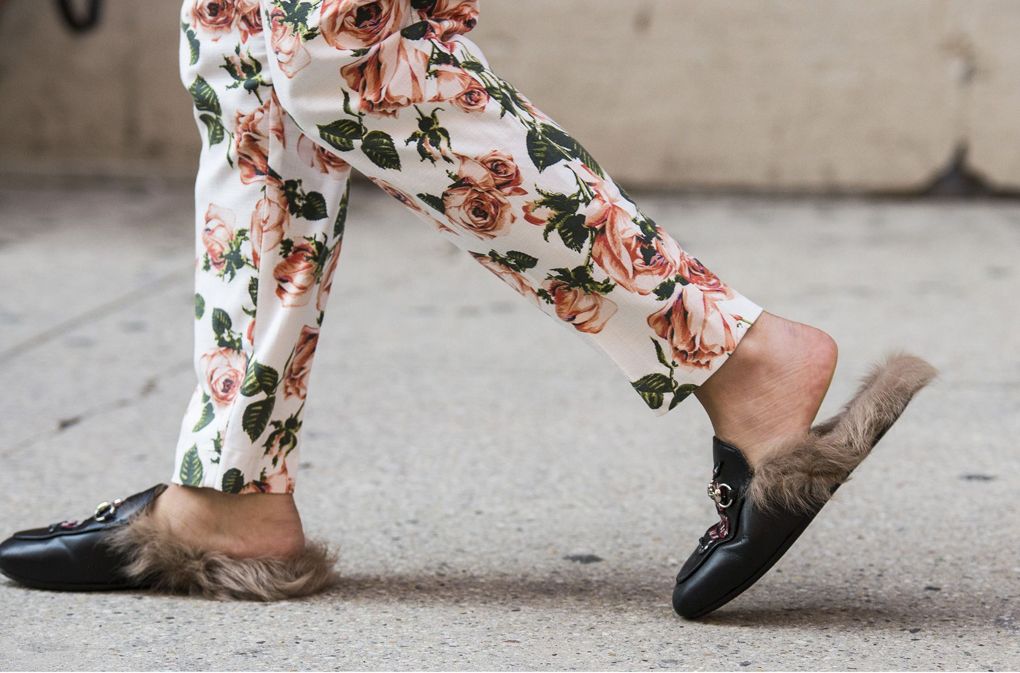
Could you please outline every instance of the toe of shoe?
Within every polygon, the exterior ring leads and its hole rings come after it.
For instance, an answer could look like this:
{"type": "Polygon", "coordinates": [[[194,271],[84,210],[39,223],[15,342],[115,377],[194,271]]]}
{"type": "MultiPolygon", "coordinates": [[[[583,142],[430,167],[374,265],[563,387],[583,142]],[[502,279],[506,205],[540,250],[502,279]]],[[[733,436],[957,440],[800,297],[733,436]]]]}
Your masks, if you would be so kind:
{"type": "Polygon", "coordinates": [[[12,579],[18,579],[23,573],[25,564],[23,556],[20,552],[20,548],[19,541],[12,537],[0,542],[0,573],[12,579]]]}
{"type": "Polygon", "coordinates": [[[692,576],[685,581],[675,585],[672,597],[673,608],[677,614],[685,619],[696,619],[705,615],[713,610],[722,599],[717,590],[713,591],[711,586],[700,577],[692,576]]]}

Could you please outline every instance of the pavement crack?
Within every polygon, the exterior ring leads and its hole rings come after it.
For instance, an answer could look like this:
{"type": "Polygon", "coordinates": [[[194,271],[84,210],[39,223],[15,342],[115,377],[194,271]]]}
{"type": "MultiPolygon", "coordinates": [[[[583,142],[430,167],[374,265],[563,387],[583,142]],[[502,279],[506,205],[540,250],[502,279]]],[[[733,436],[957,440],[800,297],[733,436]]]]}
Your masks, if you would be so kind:
{"type": "Polygon", "coordinates": [[[152,297],[154,293],[185,285],[185,280],[177,270],[158,278],[144,285],[88,310],[68,318],[27,338],[0,352],[0,363],[4,363],[47,344],[55,339],[83,326],[119,312],[145,299],[152,297]]]}
{"type": "Polygon", "coordinates": [[[29,449],[66,431],[85,422],[114,411],[130,407],[138,404],[146,398],[151,396],[156,388],[153,382],[190,370],[193,366],[193,362],[189,359],[175,363],[147,380],[135,395],[117,398],[99,403],[68,416],[63,417],[57,420],[56,425],[50,432],[36,432],[31,436],[19,442],[15,442],[7,449],[0,451],[0,456],[10,456],[24,450],[29,449]]]}

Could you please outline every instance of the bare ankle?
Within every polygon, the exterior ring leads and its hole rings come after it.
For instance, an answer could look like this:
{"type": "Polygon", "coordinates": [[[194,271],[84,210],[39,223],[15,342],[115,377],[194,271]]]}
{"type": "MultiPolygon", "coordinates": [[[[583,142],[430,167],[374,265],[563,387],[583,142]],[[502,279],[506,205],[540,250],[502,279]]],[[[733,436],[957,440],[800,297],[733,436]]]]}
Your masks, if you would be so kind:
{"type": "Polygon", "coordinates": [[[730,358],[695,394],[710,416],[717,436],[741,448],[752,461],[771,443],[808,430],[828,389],[837,359],[837,348],[834,340],[822,330],[763,313],[730,358]]]}
{"type": "Polygon", "coordinates": [[[291,495],[275,494],[258,494],[232,495],[209,489],[172,485],[154,503],[153,515],[167,525],[172,534],[187,544],[241,558],[261,556],[280,557],[292,556],[303,550],[305,542],[299,513],[291,495]]]}

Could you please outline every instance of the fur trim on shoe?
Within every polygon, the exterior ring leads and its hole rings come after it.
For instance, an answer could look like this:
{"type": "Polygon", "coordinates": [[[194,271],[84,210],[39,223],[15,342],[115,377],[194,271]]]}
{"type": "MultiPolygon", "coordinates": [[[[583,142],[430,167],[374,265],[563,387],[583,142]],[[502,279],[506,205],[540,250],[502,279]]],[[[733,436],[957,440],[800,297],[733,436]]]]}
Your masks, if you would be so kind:
{"type": "Polygon", "coordinates": [[[198,550],[186,546],[172,536],[165,524],[156,521],[147,510],[140,513],[133,521],[110,534],[107,543],[122,556],[132,560],[120,571],[131,579],[153,590],[171,593],[196,595],[219,600],[240,600],[273,601],[309,595],[328,588],[338,581],[334,566],[337,556],[322,542],[309,542],[302,553],[292,558],[252,558],[236,559],[219,552],[198,550]]]}
{"type": "Polygon", "coordinates": [[[871,370],[854,396],[837,415],[815,426],[801,438],[773,447],[764,455],[755,468],[748,495],[761,510],[780,509],[799,512],[810,512],[818,509],[829,499],[836,488],[848,479],[851,472],[870,452],[874,446],[899,417],[915,394],[936,376],[936,369],[920,357],[901,353],[891,355],[871,370]]]}

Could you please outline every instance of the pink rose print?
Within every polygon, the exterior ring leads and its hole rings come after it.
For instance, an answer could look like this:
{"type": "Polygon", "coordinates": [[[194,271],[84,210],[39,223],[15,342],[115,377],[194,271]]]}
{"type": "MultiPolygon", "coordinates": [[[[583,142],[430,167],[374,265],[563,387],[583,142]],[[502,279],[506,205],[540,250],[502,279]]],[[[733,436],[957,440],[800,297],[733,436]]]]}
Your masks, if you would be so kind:
{"type": "Polygon", "coordinates": [[[235,219],[233,212],[211,203],[207,209],[205,216],[205,225],[201,234],[201,239],[209,260],[210,266],[217,270],[223,269],[226,264],[224,254],[230,249],[235,237],[234,225],[235,219]]]}
{"type": "Polygon", "coordinates": [[[731,298],[733,293],[714,273],[709,270],[698,260],[685,252],[681,251],[678,272],[681,277],[698,287],[704,292],[718,293],[722,297],[731,298]]]}
{"type": "Polygon", "coordinates": [[[383,191],[420,216],[428,220],[440,231],[452,232],[453,230],[421,207],[415,198],[392,185],[384,180],[370,176],[369,179],[383,191]]]}
{"type": "Polygon", "coordinates": [[[212,402],[220,407],[231,403],[236,396],[243,382],[247,364],[246,357],[243,353],[225,347],[206,352],[201,359],[201,364],[205,372],[206,382],[212,402]]]}
{"type": "Polygon", "coordinates": [[[194,0],[191,13],[193,27],[201,28],[204,32],[209,33],[211,41],[216,41],[225,34],[232,30],[236,14],[235,0],[194,0]]]}
{"type": "Polygon", "coordinates": [[[316,143],[307,136],[301,135],[298,140],[297,145],[298,156],[309,166],[316,169],[321,173],[329,175],[343,175],[350,169],[349,164],[337,155],[327,150],[316,143]]]}
{"type": "Polygon", "coordinates": [[[476,261],[495,275],[524,297],[532,300],[538,305],[542,304],[535,289],[524,275],[514,270],[484,254],[471,252],[476,261]]]}
{"type": "Polygon", "coordinates": [[[263,197],[258,201],[252,214],[251,225],[252,253],[254,266],[259,268],[262,253],[276,247],[282,241],[290,222],[287,199],[279,182],[274,179],[268,179],[266,185],[263,197]]]}
{"type": "Polygon", "coordinates": [[[694,284],[684,285],[672,303],[648,317],[647,322],[656,334],[669,344],[674,361],[698,368],[710,368],[713,360],[734,350],[737,342],[735,335],[737,324],[736,317],[718,309],[714,293],[704,291],[694,284]]]}
{"type": "Polygon", "coordinates": [[[332,290],[334,274],[335,274],[340,256],[342,244],[342,240],[338,240],[334,245],[324,270],[322,278],[317,291],[316,306],[317,310],[322,311],[326,309],[328,298],[332,290]]]}
{"type": "Polygon", "coordinates": [[[481,239],[490,239],[506,233],[510,225],[515,219],[509,202],[504,194],[494,189],[485,189],[473,183],[470,183],[448,189],[444,192],[442,198],[447,218],[450,222],[470,232],[481,239]]]}
{"type": "Polygon", "coordinates": [[[589,177],[585,181],[593,189],[595,196],[584,212],[586,226],[597,231],[592,247],[592,260],[617,283],[629,291],[644,295],[650,293],[659,285],[677,272],[681,251],[675,241],[656,225],[655,230],[658,235],[649,239],[636,222],[618,188],[611,183],[604,180],[582,165],[589,177]]]}
{"type": "Polygon", "coordinates": [[[430,53],[418,47],[416,43],[397,37],[384,40],[371,48],[371,52],[364,60],[342,67],[341,74],[348,86],[359,95],[361,109],[367,113],[393,117],[401,109],[424,101],[430,53]]]}
{"type": "Polygon", "coordinates": [[[546,280],[543,286],[553,299],[556,313],[559,318],[571,324],[579,331],[589,333],[599,333],[606,323],[617,311],[617,306],[613,301],[597,293],[588,292],[576,287],[571,287],[562,281],[554,279],[546,280]]]}
{"type": "Polygon", "coordinates": [[[450,102],[466,112],[480,112],[485,109],[490,99],[489,93],[484,86],[463,69],[450,66],[440,66],[433,69],[435,93],[429,100],[433,102],[450,102]]]}
{"type": "Polygon", "coordinates": [[[421,12],[422,18],[429,20],[439,40],[447,41],[455,35],[467,33],[476,26],[479,13],[477,0],[437,0],[430,8],[421,12]]]}
{"type": "Polygon", "coordinates": [[[324,40],[335,49],[352,50],[367,48],[379,42],[384,38],[400,29],[403,19],[404,0],[324,0],[320,14],[319,29],[324,40]]]}
{"type": "Polygon", "coordinates": [[[311,62],[311,57],[304,45],[302,37],[295,29],[284,21],[286,14],[283,10],[277,7],[270,12],[270,42],[280,69],[288,78],[292,78],[311,62]]]}
{"type": "Polygon", "coordinates": [[[315,251],[309,243],[304,241],[294,245],[289,255],[279,262],[276,266],[273,274],[277,283],[276,294],[284,307],[305,306],[309,300],[309,292],[315,284],[316,276],[315,251]]]}
{"type": "Polygon", "coordinates": [[[249,113],[237,112],[234,145],[241,182],[248,184],[254,183],[264,176],[268,175],[268,154],[270,133],[284,143],[284,133],[279,104],[274,97],[249,113]]]}
{"type": "Polygon", "coordinates": [[[287,468],[286,461],[282,461],[280,469],[264,476],[260,479],[249,482],[238,492],[242,494],[273,493],[292,493],[294,490],[294,479],[290,476],[287,468]]]}
{"type": "Polygon", "coordinates": [[[254,35],[262,34],[263,28],[261,9],[259,0],[236,0],[237,21],[241,36],[242,41],[246,42],[254,35]]]}
{"type": "Polygon", "coordinates": [[[306,325],[302,328],[287,369],[284,373],[283,386],[285,397],[295,397],[304,400],[307,394],[307,384],[320,332],[318,328],[306,325]]]}
{"type": "Polygon", "coordinates": [[[495,189],[508,196],[525,195],[526,191],[520,187],[523,181],[519,169],[512,156],[499,150],[494,150],[476,159],[460,155],[460,163],[457,176],[463,181],[472,183],[483,189],[495,189]]]}

